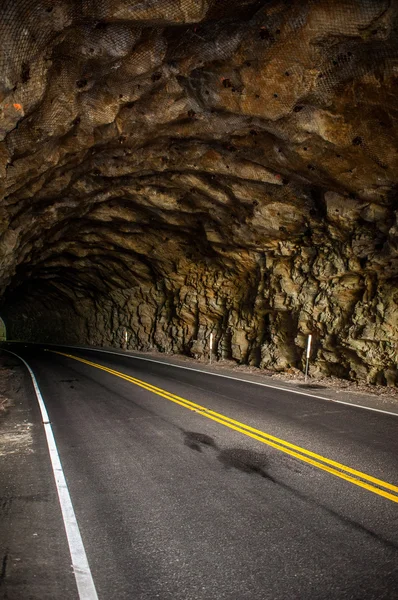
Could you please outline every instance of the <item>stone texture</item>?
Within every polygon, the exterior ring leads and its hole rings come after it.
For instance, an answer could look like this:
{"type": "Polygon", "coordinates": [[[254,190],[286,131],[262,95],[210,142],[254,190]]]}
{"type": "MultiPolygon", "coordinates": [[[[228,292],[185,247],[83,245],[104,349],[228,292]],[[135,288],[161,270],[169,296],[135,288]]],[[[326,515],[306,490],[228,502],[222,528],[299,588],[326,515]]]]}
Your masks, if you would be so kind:
{"type": "Polygon", "coordinates": [[[217,356],[280,371],[303,366],[306,335],[314,334],[312,372],[397,385],[398,299],[398,158],[397,147],[398,4],[387,1],[306,0],[299,2],[183,0],[143,1],[4,0],[0,8],[2,39],[0,65],[0,293],[4,295],[0,309],[11,337],[121,346],[126,328],[131,348],[187,353],[200,358],[208,351],[209,332],[214,332],[217,356]]]}

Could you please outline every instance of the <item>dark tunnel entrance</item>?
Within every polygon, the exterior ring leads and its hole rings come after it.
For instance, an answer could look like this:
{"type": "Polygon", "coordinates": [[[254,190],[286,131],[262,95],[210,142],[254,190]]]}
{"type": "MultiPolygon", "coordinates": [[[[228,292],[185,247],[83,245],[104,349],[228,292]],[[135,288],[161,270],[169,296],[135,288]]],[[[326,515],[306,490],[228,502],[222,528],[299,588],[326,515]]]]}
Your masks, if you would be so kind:
{"type": "Polygon", "coordinates": [[[6,340],[6,326],[4,322],[0,316],[0,342],[6,340]]]}

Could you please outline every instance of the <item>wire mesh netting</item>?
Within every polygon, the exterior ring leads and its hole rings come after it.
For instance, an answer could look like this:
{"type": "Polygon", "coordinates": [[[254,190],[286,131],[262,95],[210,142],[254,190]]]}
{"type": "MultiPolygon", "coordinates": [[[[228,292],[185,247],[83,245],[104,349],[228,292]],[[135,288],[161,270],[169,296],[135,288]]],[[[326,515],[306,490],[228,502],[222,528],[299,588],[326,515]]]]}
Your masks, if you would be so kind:
{"type": "Polygon", "coordinates": [[[119,332],[130,322],[137,348],[200,352],[206,332],[216,330],[222,355],[238,361],[281,369],[299,365],[304,335],[312,329],[319,336],[318,367],[322,372],[386,382],[398,376],[390,340],[396,338],[398,255],[396,215],[398,204],[397,101],[398,61],[398,2],[383,0],[1,0],[0,13],[0,292],[7,288],[4,303],[7,322],[31,327],[32,338],[41,339],[43,323],[48,338],[69,336],[66,325],[70,314],[82,342],[92,330],[97,343],[118,343],[119,332]]]}
{"type": "MultiPolygon", "coordinates": [[[[9,207],[12,226],[18,227],[26,209],[33,215],[48,215],[48,231],[74,238],[75,228],[66,225],[71,214],[76,220],[96,209],[94,205],[119,194],[132,205],[137,198],[141,179],[159,196],[167,188],[170,206],[180,209],[189,193],[191,211],[201,202],[211,220],[208,197],[222,213],[214,227],[233,235],[227,225],[243,209],[236,193],[257,196],[252,186],[261,185],[263,201],[292,202],[319,213],[326,210],[318,191],[328,189],[388,205],[394,202],[396,179],[396,137],[397,25],[398,5],[387,0],[308,0],[304,2],[277,0],[101,0],[3,0],[0,9],[1,46],[0,51],[0,161],[3,171],[5,202],[9,207]],[[55,199],[61,208],[49,215],[55,199]],[[229,202],[219,201],[223,193],[229,202]]],[[[239,245],[248,239],[254,248],[262,248],[261,236],[244,229],[233,234],[239,245]]],[[[32,257],[41,256],[40,233],[36,231],[32,257]]],[[[272,220],[282,239],[284,231],[275,214],[272,220]]],[[[163,211],[163,218],[169,227],[172,218],[163,211]]],[[[24,234],[28,254],[30,231],[24,234]]],[[[148,228],[151,219],[141,216],[148,228]]]]}

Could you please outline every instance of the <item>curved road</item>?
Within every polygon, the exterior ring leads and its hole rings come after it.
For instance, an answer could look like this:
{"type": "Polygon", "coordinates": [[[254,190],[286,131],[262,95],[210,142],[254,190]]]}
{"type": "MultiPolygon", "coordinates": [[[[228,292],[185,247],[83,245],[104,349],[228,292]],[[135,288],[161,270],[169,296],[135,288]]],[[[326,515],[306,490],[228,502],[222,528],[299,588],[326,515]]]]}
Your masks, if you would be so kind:
{"type": "MultiPolygon", "coordinates": [[[[398,598],[398,417],[244,382],[126,356],[69,348],[9,344],[2,346],[22,356],[34,371],[48,413],[99,600],[245,600],[358,600],[394,599],[398,598]]],[[[11,507],[0,537],[4,565],[0,575],[0,597],[11,599],[79,599],[52,473],[41,416],[32,384],[26,371],[25,396],[13,417],[32,423],[32,448],[20,462],[1,461],[2,505],[11,507]]]]}

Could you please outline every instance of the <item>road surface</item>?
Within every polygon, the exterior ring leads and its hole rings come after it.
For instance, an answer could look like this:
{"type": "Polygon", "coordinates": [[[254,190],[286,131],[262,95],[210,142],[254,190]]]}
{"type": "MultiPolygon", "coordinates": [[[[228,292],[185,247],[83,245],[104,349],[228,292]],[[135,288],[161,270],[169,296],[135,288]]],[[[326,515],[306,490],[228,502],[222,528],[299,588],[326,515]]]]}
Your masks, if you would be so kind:
{"type": "MultiPolygon", "coordinates": [[[[100,600],[338,600],[398,599],[398,417],[253,384],[127,356],[71,348],[9,344],[4,347],[23,357],[32,369],[44,399],[96,592],[100,600]]],[[[29,599],[76,600],[85,598],[77,588],[38,404],[26,367],[20,404],[6,416],[0,432],[27,425],[31,439],[29,450],[0,457],[1,507],[4,525],[0,538],[0,596],[9,600],[29,599]]]]}

